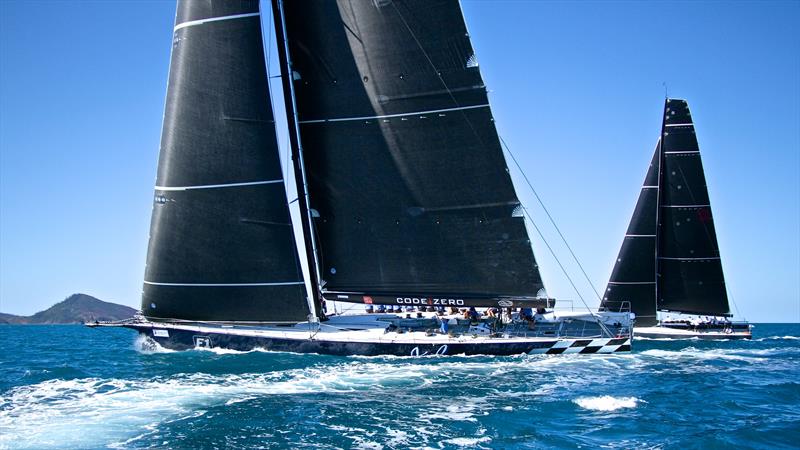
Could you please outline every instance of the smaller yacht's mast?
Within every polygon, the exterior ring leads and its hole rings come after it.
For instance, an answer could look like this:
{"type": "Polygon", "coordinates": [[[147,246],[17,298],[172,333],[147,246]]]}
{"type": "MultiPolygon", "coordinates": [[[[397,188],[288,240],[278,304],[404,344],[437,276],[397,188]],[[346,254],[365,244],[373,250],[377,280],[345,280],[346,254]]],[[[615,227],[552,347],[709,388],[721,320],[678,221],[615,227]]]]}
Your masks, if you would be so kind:
{"type": "Polygon", "coordinates": [[[664,186],[663,178],[664,162],[664,156],[663,145],[665,136],[667,112],[669,99],[666,96],[664,106],[662,117],[662,124],[658,144],[658,171],[656,201],[656,219],[655,238],[655,270],[654,299],[656,320],[658,318],[660,287],[660,261],[659,257],[662,225],[661,227],[661,212],[662,190],[664,186]]]}
{"type": "Polygon", "coordinates": [[[305,248],[309,271],[309,279],[311,286],[311,305],[312,314],[319,318],[325,317],[321,302],[316,243],[313,234],[313,226],[306,181],[302,151],[299,136],[299,129],[293,83],[293,71],[288,46],[282,0],[271,0],[272,4],[281,74],[284,97],[295,179],[305,248]]]}

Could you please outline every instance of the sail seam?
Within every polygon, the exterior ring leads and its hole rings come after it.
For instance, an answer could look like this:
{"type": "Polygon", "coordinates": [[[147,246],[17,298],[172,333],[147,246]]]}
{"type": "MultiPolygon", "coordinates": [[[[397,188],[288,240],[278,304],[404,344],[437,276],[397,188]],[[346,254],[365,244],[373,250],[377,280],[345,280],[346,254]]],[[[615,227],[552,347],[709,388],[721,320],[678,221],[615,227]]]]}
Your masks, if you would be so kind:
{"type": "Polygon", "coordinates": [[[642,186],[642,189],[658,189],[658,186],[642,186]]]}
{"type": "Polygon", "coordinates": [[[689,154],[700,153],[700,151],[698,150],[686,150],[684,151],[665,151],[664,154],[689,154]]]}
{"type": "Polygon", "coordinates": [[[710,207],[710,205],[708,204],[699,204],[697,205],[661,205],[661,207],[666,208],[693,208],[706,207],[710,207]]]}
{"type": "Polygon", "coordinates": [[[273,286],[296,285],[300,285],[304,284],[304,281],[285,282],[259,283],[173,283],[153,282],[145,280],[144,283],[149,285],[162,286],[182,286],[205,287],[240,287],[263,286],[273,286]]]}
{"type": "Polygon", "coordinates": [[[260,12],[250,13],[216,17],[196,20],[184,22],[179,24],[174,27],[174,32],[186,27],[204,24],[206,23],[220,21],[251,17],[260,16],[260,12]]]}
{"type": "Polygon", "coordinates": [[[232,187],[249,186],[282,183],[284,179],[279,179],[277,180],[270,180],[250,182],[234,183],[207,185],[181,186],[168,187],[166,186],[155,186],[155,190],[166,191],[180,191],[200,189],[206,189],[223,188],[232,187]]]}
{"type": "Polygon", "coordinates": [[[687,126],[693,126],[693,123],[678,123],[676,124],[665,124],[665,127],[670,127],[687,126]]]}
{"type": "Polygon", "coordinates": [[[656,235],[649,235],[631,234],[626,234],[625,237],[656,237],[656,235]]]}
{"type": "Polygon", "coordinates": [[[668,260],[685,260],[689,261],[700,260],[720,260],[720,257],[707,257],[703,258],[675,257],[661,257],[660,255],[659,259],[668,260]]]}
{"type": "Polygon", "coordinates": [[[621,282],[609,281],[609,284],[629,285],[643,285],[654,284],[657,282],[621,282]]]}
{"type": "Polygon", "coordinates": [[[300,124],[307,124],[333,122],[364,120],[377,119],[399,117],[447,112],[489,107],[489,104],[476,105],[450,108],[443,109],[422,111],[403,113],[384,115],[368,116],[344,118],[324,119],[320,119],[299,121],[300,124]]]}

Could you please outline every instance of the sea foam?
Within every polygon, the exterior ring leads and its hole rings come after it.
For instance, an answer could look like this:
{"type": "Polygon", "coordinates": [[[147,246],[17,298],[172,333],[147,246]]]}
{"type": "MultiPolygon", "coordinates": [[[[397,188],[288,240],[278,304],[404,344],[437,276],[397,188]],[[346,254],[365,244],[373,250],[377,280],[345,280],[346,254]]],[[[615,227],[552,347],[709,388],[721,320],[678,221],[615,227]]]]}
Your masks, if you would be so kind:
{"type": "Polygon", "coordinates": [[[607,395],[602,396],[586,397],[580,397],[572,401],[582,408],[594,411],[601,411],[608,412],[626,408],[635,408],[638,404],[643,401],[635,397],[615,397],[607,395]]]}
{"type": "MultiPolygon", "coordinates": [[[[204,373],[181,374],[143,379],[86,378],[66,380],[56,379],[9,389],[0,398],[0,448],[11,446],[22,448],[91,447],[103,442],[123,445],[139,436],[144,436],[161,425],[180,418],[204,413],[207,408],[227,407],[271,395],[304,395],[309,394],[367,392],[379,387],[414,388],[458,379],[466,383],[473,383],[511,371],[522,377],[551,372],[554,361],[548,359],[520,358],[501,360],[490,358],[483,360],[466,358],[428,362],[412,362],[389,365],[379,362],[351,360],[342,364],[314,366],[275,372],[213,375],[204,373]]],[[[420,419],[427,421],[474,422],[488,410],[498,408],[502,405],[487,405],[483,400],[453,397],[451,404],[420,411],[420,419]]],[[[593,360],[605,366],[601,358],[582,359],[585,368],[593,360]]],[[[560,363],[571,366],[578,361],[566,357],[560,363]]],[[[578,378],[571,378],[564,383],[573,384],[578,378]]]]}

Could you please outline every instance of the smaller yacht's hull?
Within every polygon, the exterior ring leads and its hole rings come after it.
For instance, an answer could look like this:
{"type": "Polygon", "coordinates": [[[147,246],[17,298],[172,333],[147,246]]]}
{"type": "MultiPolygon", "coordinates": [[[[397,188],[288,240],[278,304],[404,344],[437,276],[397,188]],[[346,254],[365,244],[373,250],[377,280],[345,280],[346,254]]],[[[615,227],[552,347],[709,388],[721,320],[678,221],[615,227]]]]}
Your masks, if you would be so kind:
{"type": "Polygon", "coordinates": [[[705,328],[686,327],[680,328],[665,326],[655,326],[651,327],[634,327],[634,338],[638,337],[654,339],[693,339],[716,340],[743,339],[751,339],[752,336],[749,327],[727,327],[705,328]]]}
{"type": "Polygon", "coordinates": [[[453,334],[445,334],[431,331],[403,331],[402,327],[388,328],[386,322],[377,319],[378,315],[359,318],[344,318],[330,321],[322,325],[298,324],[291,326],[227,326],[211,324],[196,324],[164,323],[144,321],[115,324],[90,324],[90,326],[121,326],[133,329],[145,336],[149,342],[154,342],[166,349],[183,350],[202,348],[247,351],[258,349],[302,353],[311,353],[346,356],[352,355],[369,356],[387,355],[404,356],[451,355],[585,354],[604,354],[630,351],[631,341],[629,336],[609,337],[592,336],[578,337],[537,336],[535,332],[513,335],[498,333],[485,334],[468,332],[453,334]]]}

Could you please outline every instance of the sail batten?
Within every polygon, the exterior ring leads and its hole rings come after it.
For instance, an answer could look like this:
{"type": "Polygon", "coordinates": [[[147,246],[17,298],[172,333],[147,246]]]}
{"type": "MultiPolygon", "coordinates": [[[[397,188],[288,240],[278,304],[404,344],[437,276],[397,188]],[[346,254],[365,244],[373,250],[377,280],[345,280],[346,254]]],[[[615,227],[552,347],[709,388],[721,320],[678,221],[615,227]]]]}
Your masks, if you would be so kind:
{"type": "Polygon", "coordinates": [[[208,23],[226,20],[240,19],[244,18],[260,16],[260,13],[249,13],[229,15],[230,16],[213,17],[202,19],[188,21],[177,24],[174,28],[174,31],[190,26],[200,25],[208,23]]]}
{"type": "Polygon", "coordinates": [[[179,191],[197,189],[212,189],[230,187],[248,186],[270,184],[281,184],[285,181],[282,178],[277,180],[268,180],[245,182],[235,183],[231,183],[208,185],[180,186],[155,186],[155,190],[166,191],[179,191]]]}
{"type": "Polygon", "coordinates": [[[430,114],[439,114],[447,112],[468,110],[478,108],[487,108],[491,106],[488,104],[479,104],[481,105],[463,106],[433,110],[408,112],[383,115],[379,115],[355,117],[332,118],[328,119],[319,119],[298,121],[301,124],[306,124],[332,122],[363,120],[386,119],[398,117],[415,116],[430,114]]]}
{"type": "Polygon", "coordinates": [[[177,9],[158,168],[142,299],[142,312],[152,320],[251,322],[295,322],[305,320],[309,311],[287,203],[269,95],[258,1],[179,0],[177,9]]]}

